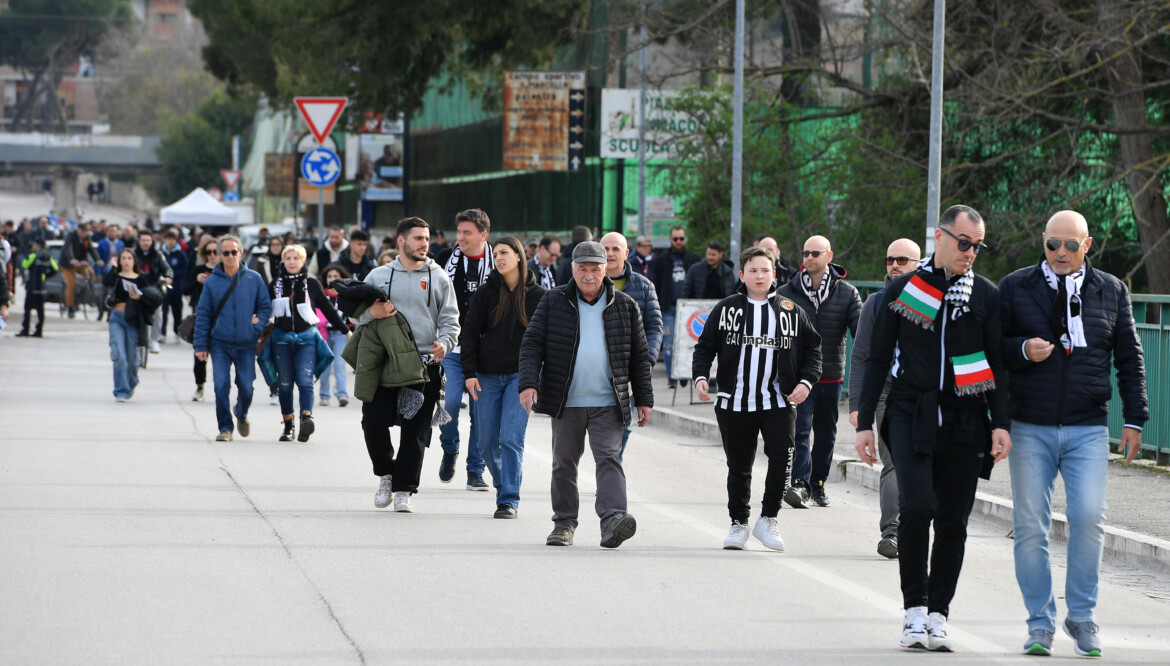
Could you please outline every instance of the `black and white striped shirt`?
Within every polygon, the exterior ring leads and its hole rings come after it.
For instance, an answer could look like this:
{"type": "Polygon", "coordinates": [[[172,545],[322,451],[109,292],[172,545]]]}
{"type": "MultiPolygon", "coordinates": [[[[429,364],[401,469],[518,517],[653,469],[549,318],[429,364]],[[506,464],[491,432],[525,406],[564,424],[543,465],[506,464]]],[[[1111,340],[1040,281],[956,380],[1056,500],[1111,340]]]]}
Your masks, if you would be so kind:
{"type": "Polygon", "coordinates": [[[747,299],[748,306],[744,312],[745,321],[742,330],[740,353],[733,387],[718,387],[731,390],[717,393],[717,405],[722,409],[739,412],[760,411],[787,406],[775,375],[776,356],[779,350],[776,315],[769,302],[747,299]]]}

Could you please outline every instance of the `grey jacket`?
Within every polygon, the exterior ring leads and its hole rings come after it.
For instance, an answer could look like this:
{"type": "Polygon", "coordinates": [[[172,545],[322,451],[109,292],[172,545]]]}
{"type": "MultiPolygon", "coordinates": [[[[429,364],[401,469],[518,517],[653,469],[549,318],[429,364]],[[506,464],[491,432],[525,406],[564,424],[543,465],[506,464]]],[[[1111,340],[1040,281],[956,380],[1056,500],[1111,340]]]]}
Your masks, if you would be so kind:
{"type": "MultiPolygon", "coordinates": [[[[435,341],[441,342],[448,353],[458,344],[460,330],[458,309],[454,296],[454,291],[444,269],[428,257],[421,266],[409,272],[398,259],[387,265],[375,268],[365,277],[364,282],[377,287],[387,294],[387,298],[408,321],[420,354],[428,355],[435,341]]],[[[373,320],[373,316],[367,312],[362,313],[356,321],[359,326],[373,320]]]]}

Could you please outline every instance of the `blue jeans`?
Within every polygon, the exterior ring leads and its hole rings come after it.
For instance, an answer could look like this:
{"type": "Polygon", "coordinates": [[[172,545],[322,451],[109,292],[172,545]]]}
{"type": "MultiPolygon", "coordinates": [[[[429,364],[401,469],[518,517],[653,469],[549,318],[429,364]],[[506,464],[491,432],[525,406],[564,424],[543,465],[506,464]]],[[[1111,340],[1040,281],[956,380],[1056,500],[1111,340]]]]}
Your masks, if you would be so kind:
{"type": "MultiPolygon", "coordinates": [[[[446,378],[446,390],[444,408],[452,418],[449,422],[440,427],[440,440],[444,453],[454,455],[460,452],[460,437],[458,429],[460,407],[465,390],[465,379],[461,364],[461,354],[456,352],[446,354],[442,362],[446,378]]],[[[470,433],[467,454],[467,473],[483,475],[485,465],[479,451],[475,409],[476,401],[468,399],[468,414],[470,421],[470,433]]]]}
{"type": "Polygon", "coordinates": [[[676,311],[676,307],[673,306],[662,310],[663,330],[662,357],[665,365],[665,369],[668,379],[671,378],[672,363],[673,355],[673,330],[675,323],[676,311]]]}
{"type": "Polygon", "coordinates": [[[1052,586],[1048,535],[1052,520],[1052,499],[1055,478],[1058,472],[1063,478],[1068,502],[1066,512],[1069,528],[1065,598],[1068,606],[1068,617],[1074,622],[1093,621],[1098,592],[1098,581],[1104,542],[1105,496],[1108,462],[1108,430],[1106,426],[1043,426],[1012,420],[1011,432],[1013,445],[1009,458],[1014,506],[1014,553],[1016,577],[1029,615],[1027,622],[1029,629],[1041,628],[1054,632],[1056,625],[1056,606],[1052,586]]]}
{"type": "Polygon", "coordinates": [[[522,478],[523,454],[528,414],[520,404],[517,373],[503,375],[479,374],[478,378],[481,388],[476,405],[476,413],[479,450],[499,494],[496,504],[505,504],[517,509],[522,478]]]}
{"type": "Polygon", "coordinates": [[[814,486],[817,482],[827,480],[831,468],[839,414],[839,404],[844,382],[815,384],[807,399],[797,407],[796,426],[796,446],[792,474],[793,481],[799,479],[814,486]],[[814,438],[810,448],[810,432],[814,438]]]}
{"type": "Polygon", "coordinates": [[[346,363],[342,357],[342,353],[347,343],[347,339],[345,333],[337,331],[329,331],[328,342],[334,354],[331,371],[324,373],[320,378],[320,387],[319,394],[321,398],[329,399],[331,387],[331,374],[336,381],[337,386],[336,395],[340,397],[348,397],[347,384],[346,363]]]}
{"type": "Polygon", "coordinates": [[[211,341],[209,353],[213,366],[213,380],[218,428],[219,432],[232,432],[234,428],[230,406],[231,368],[234,364],[236,371],[236,386],[238,390],[237,400],[234,412],[237,419],[246,419],[253,398],[253,387],[256,371],[256,354],[255,345],[236,347],[225,345],[211,341]]]}
{"type": "Polygon", "coordinates": [[[311,412],[314,398],[314,368],[316,361],[316,349],[314,344],[299,344],[284,342],[271,344],[278,371],[278,394],[282,415],[293,415],[293,388],[294,382],[299,391],[299,404],[301,412],[311,412]]]}
{"type": "Polygon", "coordinates": [[[138,328],[126,322],[124,312],[115,310],[109,314],[109,341],[111,358],[113,365],[114,396],[128,399],[138,383],[138,328]]]}

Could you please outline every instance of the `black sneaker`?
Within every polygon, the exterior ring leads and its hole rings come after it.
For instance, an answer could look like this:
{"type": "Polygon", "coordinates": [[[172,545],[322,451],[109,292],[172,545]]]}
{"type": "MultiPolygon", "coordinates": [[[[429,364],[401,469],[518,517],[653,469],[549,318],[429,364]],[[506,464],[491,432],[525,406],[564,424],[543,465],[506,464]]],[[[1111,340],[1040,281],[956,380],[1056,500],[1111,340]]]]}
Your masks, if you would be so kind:
{"type": "Polygon", "coordinates": [[[487,492],[491,487],[483,480],[482,474],[468,473],[466,489],[470,491],[478,491],[487,492]]]}
{"type": "Polygon", "coordinates": [[[457,454],[451,454],[444,452],[442,458],[439,471],[439,478],[442,483],[450,483],[453,478],[455,470],[455,463],[457,459],[457,454]]]}
{"type": "Polygon", "coordinates": [[[27,329],[23,330],[22,330],[15,335],[15,337],[30,337],[30,335],[27,329]]]}
{"type": "Polygon", "coordinates": [[[896,536],[891,536],[889,537],[883,537],[877,546],[877,552],[884,557],[891,559],[898,559],[898,542],[896,536]]]}
{"type": "Polygon", "coordinates": [[[509,505],[503,504],[499,504],[494,514],[494,518],[499,519],[514,519],[518,517],[518,513],[517,510],[509,505]]]}
{"type": "Polygon", "coordinates": [[[810,496],[813,503],[820,507],[826,507],[831,506],[824,489],[824,481],[819,481],[812,489],[810,496]]]}
{"type": "Polygon", "coordinates": [[[546,540],[546,545],[551,546],[569,546],[573,545],[573,539],[574,533],[573,529],[565,527],[556,527],[549,535],[546,540]]]}
{"type": "Polygon", "coordinates": [[[618,514],[611,518],[603,529],[602,534],[602,540],[600,545],[605,548],[616,548],[635,534],[636,530],[636,521],[632,515],[627,514],[618,514]]]}
{"type": "Polygon", "coordinates": [[[673,379],[669,379],[668,382],[668,389],[675,389],[679,386],[677,380],[673,379]]]}
{"type": "Polygon", "coordinates": [[[282,420],[283,428],[283,432],[279,438],[279,441],[284,442],[289,442],[294,440],[294,423],[292,419],[282,420]]]}
{"type": "Polygon", "coordinates": [[[300,427],[297,441],[302,442],[307,442],[315,430],[315,425],[311,414],[306,414],[302,413],[300,417],[300,427]]]}
{"type": "Polygon", "coordinates": [[[794,508],[799,509],[806,509],[810,507],[809,502],[810,494],[803,480],[798,479],[794,481],[788,490],[787,490],[783,499],[788,504],[794,508]]]}

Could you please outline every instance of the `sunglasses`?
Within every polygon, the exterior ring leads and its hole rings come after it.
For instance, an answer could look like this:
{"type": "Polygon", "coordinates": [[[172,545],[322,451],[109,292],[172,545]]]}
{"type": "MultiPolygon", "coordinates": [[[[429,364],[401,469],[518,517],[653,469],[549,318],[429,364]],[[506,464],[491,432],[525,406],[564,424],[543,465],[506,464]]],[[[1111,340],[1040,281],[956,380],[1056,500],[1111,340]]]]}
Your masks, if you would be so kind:
{"type": "Polygon", "coordinates": [[[899,257],[887,256],[885,259],[886,267],[893,266],[895,262],[900,266],[904,266],[908,263],[912,261],[918,261],[904,256],[899,257]]]}
{"type": "MultiPolygon", "coordinates": [[[[1080,242],[1074,239],[1063,240],[1063,245],[1069,253],[1074,253],[1078,252],[1081,246],[1080,242]]],[[[1059,250],[1062,244],[1061,240],[1054,238],[1048,238],[1045,243],[1048,250],[1055,252],[1059,250]]]]}
{"type": "Polygon", "coordinates": [[[671,240],[674,241],[684,241],[686,240],[685,236],[681,237],[672,237],[671,240]]]}
{"type": "Polygon", "coordinates": [[[806,257],[819,258],[823,254],[827,253],[827,251],[811,250],[803,250],[803,256],[806,257]]]}
{"type": "Polygon", "coordinates": [[[240,252],[237,248],[237,250],[231,250],[223,251],[221,254],[224,256],[235,256],[240,254],[240,252]]]}
{"type": "Polygon", "coordinates": [[[968,240],[959,238],[944,227],[940,226],[939,229],[957,241],[957,247],[960,252],[965,252],[973,248],[975,255],[979,255],[988,249],[987,245],[980,243],[974,243],[968,240]]]}
{"type": "Polygon", "coordinates": [[[208,256],[213,255],[217,255],[219,250],[215,249],[207,249],[204,251],[204,255],[208,256]]]}

